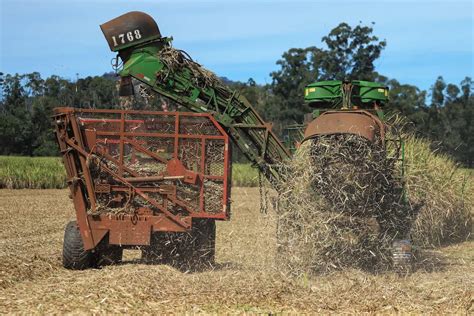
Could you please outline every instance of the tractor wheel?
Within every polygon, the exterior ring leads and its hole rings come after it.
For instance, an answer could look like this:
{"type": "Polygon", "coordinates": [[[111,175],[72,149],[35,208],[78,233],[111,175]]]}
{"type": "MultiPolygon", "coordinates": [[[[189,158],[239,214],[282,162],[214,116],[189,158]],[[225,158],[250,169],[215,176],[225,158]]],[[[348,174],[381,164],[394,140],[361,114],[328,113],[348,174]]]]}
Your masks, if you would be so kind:
{"type": "Polygon", "coordinates": [[[392,245],[392,257],[393,267],[396,272],[402,275],[405,275],[411,273],[413,269],[413,261],[412,246],[410,240],[395,240],[392,245]]]}
{"type": "Polygon", "coordinates": [[[68,269],[75,270],[81,270],[93,267],[94,259],[92,251],[85,251],[82,238],[80,234],[79,228],[76,221],[72,221],[67,224],[65,230],[63,246],[63,266],[68,269]]]}

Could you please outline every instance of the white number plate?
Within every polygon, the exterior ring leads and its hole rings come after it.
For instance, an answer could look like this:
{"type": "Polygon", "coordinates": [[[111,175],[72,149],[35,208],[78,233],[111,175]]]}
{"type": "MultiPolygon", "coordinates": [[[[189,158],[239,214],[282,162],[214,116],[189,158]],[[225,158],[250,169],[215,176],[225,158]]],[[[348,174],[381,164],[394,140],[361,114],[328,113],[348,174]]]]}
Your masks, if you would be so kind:
{"type": "Polygon", "coordinates": [[[133,31],[130,31],[124,34],[120,34],[116,36],[112,36],[112,38],[114,46],[122,45],[128,43],[141,39],[142,37],[140,30],[137,29],[133,31]]]}

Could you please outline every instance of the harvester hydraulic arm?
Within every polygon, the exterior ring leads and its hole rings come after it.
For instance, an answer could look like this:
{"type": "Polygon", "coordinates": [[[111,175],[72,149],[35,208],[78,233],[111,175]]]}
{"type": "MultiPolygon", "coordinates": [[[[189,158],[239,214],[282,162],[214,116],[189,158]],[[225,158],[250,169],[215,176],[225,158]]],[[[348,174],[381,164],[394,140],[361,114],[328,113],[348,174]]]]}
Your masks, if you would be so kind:
{"type": "Polygon", "coordinates": [[[212,74],[193,61],[182,52],[172,49],[165,38],[160,41],[129,48],[126,53],[120,54],[124,64],[122,69],[119,73],[122,78],[122,85],[126,84],[131,82],[130,77],[137,79],[155,92],[172,100],[192,111],[210,113],[224,127],[234,143],[245,155],[266,177],[274,186],[280,178],[279,167],[286,160],[290,158],[290,153],[271,130],[271,125],[265,122],[243,96],[224,85],[212,74]],[[179,68],[171,64],[166,54],[178,52],[179,68]]]}

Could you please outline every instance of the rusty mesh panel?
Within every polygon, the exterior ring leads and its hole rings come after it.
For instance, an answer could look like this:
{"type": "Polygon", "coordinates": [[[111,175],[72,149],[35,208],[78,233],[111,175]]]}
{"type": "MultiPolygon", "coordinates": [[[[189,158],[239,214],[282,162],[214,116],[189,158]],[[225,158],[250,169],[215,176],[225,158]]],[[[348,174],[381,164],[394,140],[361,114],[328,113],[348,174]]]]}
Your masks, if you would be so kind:
{"type": "Polygon", "coordinates": [[[135,136],[130,138],[135,141],[139,146],[144,148],[163,159],[168,160],[172,158],[174,151],[174,138],[161,138],[149,136],[135,136]]]}
{"type": "MultiPolygon", "coordinates": [[[[164,196],[159,193],[155,192],[147,192],[146,194],[152,199],[158,203],[158,204],[163,205],[164,201],[163,197],[164,196]]],[[[137,199],[141,206],[139,207],[149,207],[154,213],[158,213],[159,212],[158,208],[157,208],[147,201],[140,197],[135,198],[137,199]]]]}
{"type": "Polygon", "coordinates": [[[195,211],[199,211],[200,207],[200,185],[193,185],[181,183],[177,183],[177,198],[183,201],[188,205],[195,211]]]}
{"type": "Polygon", "coordinates": [[[180,139],[179,142],[178,154],[178,158],[183,164],[185,168],[194,172],[201,172],[201,159],[202,159],[201,155],[202,139],[180,139]]]}
{"type": "Polygon", "coordinates": [[[186,135],[222,135],[219,131],[209,118],[205,117],[196,117],[192,116],[188,117],[184,116],[180,116],[180,128],[179,133],[186,135]]]}
{"type": "Polygon", "coordinates": [[[118,136],[112,135],[114,136],[97,136],[96,141],[96,146],[99,148],[103,149],[108,154],[114,158],[114,159],[119,160],[120,158],[120,137],[118,136]]]}
{"type": "MultiPolygon", "coordinates": [[[[116,185],[122,185],[113,176],[99,168],[98,162],[105,165],[110,169],[117,173],[119,166],[110,161],[101,160],[95,155],[89,164],[89,168],[94,185],[96,201],[96,212],[94,213],[89,208],[88,213],[93,215],[105,212],[113,214],[118,214],[133,213],[135,209],[134,207],[133,200],[130,195],[130,192],[119,192],[111,193],[111,186],[116,185]]],[[[125,177],[130,176],[126,171],[124,174],[125,177]]]]}
{"type": "Polygon", "coordinates": [[[133,114],[126,114],[125,131],[128,132],[156,133],[163,134],[175,134],[175,115],[160,115],[138,114],[133,114]]]}
{"type": "Polygon", "coordinates": [[[173,203],[174,202],[168,201],[167,208],[167,210],[171,213],[175,215],[179,214],[182,210],[181,207],[178,206],[173,203]]]}
{"type": "MultiPolygon", "coordinates": [[[[125,202],[124,206],[124,210],[128,213],[133,214],[137,210],[144,207],[152,210],[152,212],[156,212],[157,210],[153,205],[143,198],[140,196],[136,195],[129,201],[131,202],[125,202]]],[[[152,198],[156,200],[161,196],[157,195],[152,198]]],[[[153,193],[148,194],[149,195],[153,193]]]]}
{"type": "MultiPolygon", "coordinates": [[[[159,209],[136,194],[131,196],[127,186],[100,169],[101,163],[115,173],[124,177],[138,176],[143,177],[166,175],[166,162],[177,157],[186,169],[201,174],[195,184],[189,184],[181,179],[138,183],[132,185],[142,188],[151,199],[164,206],[166,196],[159,192],[151,192],[157,190],[164,192],[176,192],[176,198],[184,203],[191,211],[202,211],[212,214],[217,214],[223,212],[224,179],[225,175],[224,166],[225,142],[221,139],[209,139],[205,137],[222,135],[209,117],[189,116],[183,113],[179,115],[179,130],[175,132],[176,115],[156,114],[124,113],[124,125],[121,124],[121,113],[91,112],[77,113],[79,126],[83,130],[96,130],[96,150],[100,149],[95,156],[99,162],[91,161],[89,166],[93,180],[98,207],[97,212],[124,213],[132,214],[141,207],[146,207],[159,214],[159,209]],[[123,148],[122,158],[120,132],[124,128],[123,148]],[[115,160],[107,159],[106,155],[100,158],[100,151],[104,151],[115,160]],[[178,145],[176,157],[174,155],[176,140],[178,145]],[[120,167],[121,157],[123,162],[123,168],[120,167]],[[161,189],[167,186],[173,189],[161,189]],[[107,135],[99,135],[106,132],[107,135]],[[132,171],[127,172],[125,168],[132,171]]],[[[167,200],[167,210],[174,214],[188,214],[184,207],[167,200]]]]}
{"type": "Polygon", "coordinates": [[[204,208],[207,213],[219,213],[223,211],[223,184],[221,180],[212,180],[206,179],[204,182],[204,208]]]}
{"type": "Polygon", "coordinates": [[[220,176],[224,176],[224,147],[225,145],[223,140],[207,140],[206,143],[205,171],[205,175],[220,176]]]}
{"type": "MultiPolygon", "coordinates": [[[[205,174],[209,176],[224,176],[224,154],[225,144],[223,140],[206,140],[205,153],[205,174]]],[[[223,181],[219,179],[205,179],[203,184],[204,188],[204,208],[207,213],[217,213],[222,212],[223,206],[223,181]]]]}
{"type": "MultiPolygon", "coordinates": [[[[124,146],[124,165],[128,168],[136,172],[140,176],[150,176],[159,175],[163,173],[166,168],[166,164],[148,155],[137,149],[127,142],[124,146]]],[[[139,144],[144,147],[148,147],[146,143],[139,144]]]]}
{"type": "Polygon", "coordinates": [[[107,131],[120,132],[120,121],[121,117],[120,113],[99,113],[79,112],[77,116],[78,123],[81,129],[94,129],[98,131],[107,131]]]}

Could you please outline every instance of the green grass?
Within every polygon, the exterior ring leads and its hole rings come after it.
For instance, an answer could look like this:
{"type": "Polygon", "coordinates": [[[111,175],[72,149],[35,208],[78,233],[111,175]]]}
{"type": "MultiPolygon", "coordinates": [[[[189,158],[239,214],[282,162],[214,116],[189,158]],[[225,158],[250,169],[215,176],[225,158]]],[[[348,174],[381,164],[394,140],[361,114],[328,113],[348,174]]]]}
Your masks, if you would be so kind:
{"type": "Polygon", "coordinates": [[[473,178],[474,178],[474,168],[471,169],[467,168],[460,168],[461,172],[464,172],[468,177],[473,178]]]}
{"type": "Polygon", "coordinates": [[[19,189],[29,188],[34,189],[59,188],[66,188],[66,176],[64,167],[60,159],[56,157],[33,157],[0,156],[0,188],[19,189]]]}
{"type": "MultiPolygon", "coordinates": [[[[28,157],[6,156],[0,156],[0,188],[17,189],[23,189],[27,188],[34,189],[41,189],[66,188],[66,179],[65,170],[60,158],[56,157],[28,157]]],[[[248,164],[242,164],[234,163],[232,178],[234,186],[243,186],[247,187],[258,186],[258,172],[248,164]]]]}
{"type": "Polygon", "coordinates": [[[259,185],[258,176],[258,169],[254,168],[249,164],[233,163],[232,168],[232,185],[242,187],[256,187],[259,185]]]}

